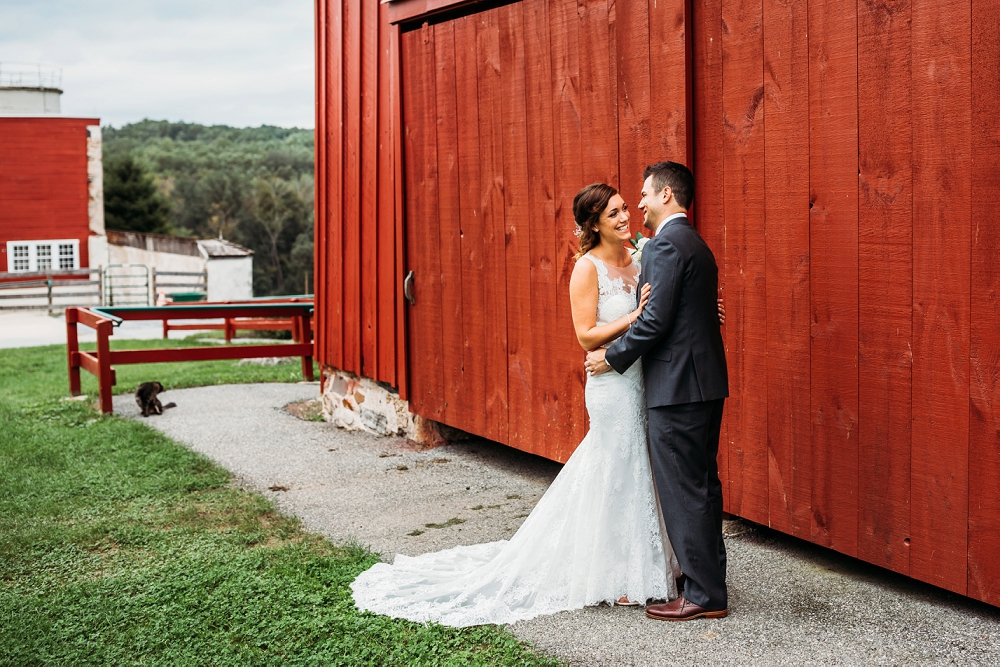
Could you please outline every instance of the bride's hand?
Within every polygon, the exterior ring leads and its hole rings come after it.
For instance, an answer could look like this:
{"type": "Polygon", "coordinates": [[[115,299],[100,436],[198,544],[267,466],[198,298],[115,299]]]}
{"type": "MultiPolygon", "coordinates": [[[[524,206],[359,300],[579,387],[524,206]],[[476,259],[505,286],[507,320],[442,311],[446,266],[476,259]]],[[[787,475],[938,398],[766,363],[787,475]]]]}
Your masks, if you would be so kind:
{"type": "Polygon", "coordinates": [[[632,312],[632,321],[635,321],[643,311],[649,300],[649,296],[651,291],[651,287],[649,283],[645,283],[640,292],[640,298],[638,308],[632,312]]]}

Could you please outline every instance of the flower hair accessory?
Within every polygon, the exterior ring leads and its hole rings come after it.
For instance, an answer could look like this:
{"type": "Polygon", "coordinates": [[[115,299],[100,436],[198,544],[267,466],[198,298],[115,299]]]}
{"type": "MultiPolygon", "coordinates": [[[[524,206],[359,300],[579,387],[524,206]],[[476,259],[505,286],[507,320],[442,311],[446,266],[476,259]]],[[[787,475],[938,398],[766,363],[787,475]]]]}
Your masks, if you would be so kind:
{"type": "Polygon", "coordinates": [[[574,236],[579,237],[581,236],[582,232],[582,228],[578,226],[577,227],[573,232],[574,236]]]}

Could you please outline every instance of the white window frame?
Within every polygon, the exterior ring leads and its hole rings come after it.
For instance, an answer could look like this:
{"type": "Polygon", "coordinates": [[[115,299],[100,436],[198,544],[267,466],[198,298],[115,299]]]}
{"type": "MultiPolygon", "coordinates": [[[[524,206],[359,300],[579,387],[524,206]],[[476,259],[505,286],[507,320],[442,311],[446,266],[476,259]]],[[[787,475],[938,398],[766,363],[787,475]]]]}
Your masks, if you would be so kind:
{"type": "Polygon", "coordinates": [[[50,253],[48,257],[50,264],[49,268],[43,270],[53,273],[80,268],[79,239],[48,239],[44,240],[34,240],[8,241],[6,245],[7,255],[8,273],[26,273],[39,271],[38,266],[38,255],[37,250],[38,246],[50,246],[50,253]],[[15,263],[14,250],[15,246],[28,246],[28,253],[29,265],[27,269],[15,269],[15,263]],[[60,267],[60,245],[71,245],[73,250],[73,267],[60,267]]]}

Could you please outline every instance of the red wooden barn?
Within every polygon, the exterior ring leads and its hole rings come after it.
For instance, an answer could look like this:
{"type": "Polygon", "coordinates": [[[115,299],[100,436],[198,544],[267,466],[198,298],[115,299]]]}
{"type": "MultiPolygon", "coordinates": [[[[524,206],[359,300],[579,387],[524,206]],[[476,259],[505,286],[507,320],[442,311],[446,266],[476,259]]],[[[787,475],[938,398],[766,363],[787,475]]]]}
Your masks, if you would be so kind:
{"type": "Polygon", "coordinates": [[[719,458],[729,512],[950,590],[1000,605],[1000,223],[1000,40],[1000,0],[878,0],[862,3],[825,0],[523,0],[517,2],[326,0],[317,3],[317,356],[324,365],[394,386],[418,415],[564,462],[585,432],[582,353],[573,336],[567,292],[574,248],[571,198],[583,184],[607,180],[635,205],[644,165],[665,158],[686,161],[697,176],[694,221],[720,262],[728,319],[724,329],[732,382],[719,458]],[[412,305],[404,297],[404,279],[412,272],[412,305]]]}
{"type": "MultiPolygon", "coordinates": [[[[0,117],[0,272],[26,272],[85,268],[91,265],[90,249],[91,237],[103,235],[103,210],[91,212],[95,195],[91,182],[97,177],[96,187],[100,188],[100,121],[96,119],[36,116],[21,117],[0,117]],[[88,146],[96,157],[88,158],[88,146]]],[[[106,241],[101,237],[97,250],[106,254],[106,241]]],[[[94,263],[107,263],[99,258],[94,263]]]]}

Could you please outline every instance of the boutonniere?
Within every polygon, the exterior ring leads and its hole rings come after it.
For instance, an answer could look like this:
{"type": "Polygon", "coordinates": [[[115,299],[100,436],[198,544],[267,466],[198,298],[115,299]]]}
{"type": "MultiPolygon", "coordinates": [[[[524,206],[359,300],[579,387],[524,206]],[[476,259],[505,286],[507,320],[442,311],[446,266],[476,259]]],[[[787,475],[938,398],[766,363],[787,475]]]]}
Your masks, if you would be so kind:
{"type": "Polygon", "coordinates": [[[638,262],[641,262],[642,249],[649,239],[643,236],[641,232],[637,232],[634,238],[628,239],[633,248],[631,252],[633,259],[638,262]]]}

